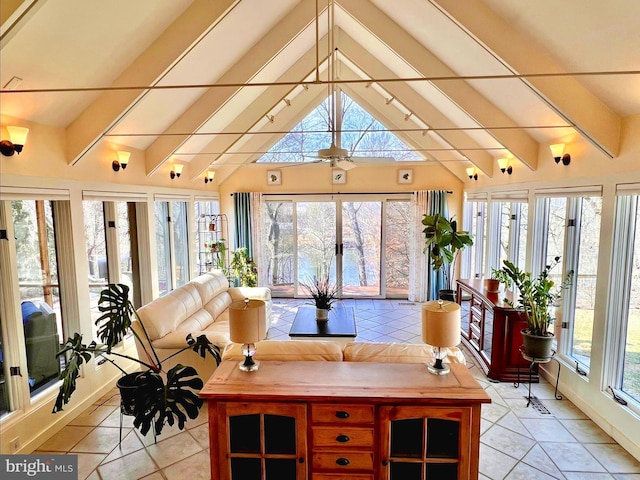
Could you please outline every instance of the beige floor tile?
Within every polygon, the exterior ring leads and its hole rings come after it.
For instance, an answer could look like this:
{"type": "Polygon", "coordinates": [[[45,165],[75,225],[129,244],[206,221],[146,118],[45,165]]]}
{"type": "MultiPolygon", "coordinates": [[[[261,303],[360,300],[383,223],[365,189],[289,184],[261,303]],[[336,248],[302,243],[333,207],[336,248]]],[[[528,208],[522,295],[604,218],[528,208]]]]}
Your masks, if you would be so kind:
{"type": "Polygon", "coordinates": [[[520,420],[516,416],[513,412],[509,412],[499,420],[497,424],[512,431],[529,438],[533,438],[532,436],[520,420]]]}
{"type": "Polygon", "coordinates": [[[119,441],[119,429],[106,427],[96,427],[93,431],[78,443],[71,451],[71,453],[78,453],[82,452],[89,453],[101,453],[108,454],[116,447],[119,441]]]}
{"type": "Polygon", "coordinates": [[[187,432],[184,432],[172,437],[158,442],[157,444],[148,446],[146,449],[160,468],[162,468],[180,461],[203,450],[196,440],[187,432]]]}
{"type": "MultiPolygon", "coordinates": [[[[120,424],[120,408],[115,408],[113,412],[106,418],[102,422],[99,426],[110,427],[114,427],[119,428],[120,424]]],[[[133,428],[134,417],[130,415],[123,415],[122,420],[123,428],[133,428]]]]}
{"type": "Polygon", "coordinates": [[[158,470],[158,467],[145,450],[138,451],[105,464],[99,466],[98,471],[102,479],[107,480],[136,480],[144,477],[158,470]]]}
{"type": "Polygon", "coordinates": [[[498,425],[495,425],[481,436],[482,443],[519,460],[526,455],[535,443],[533,439],[519,434],[498,425]]]}
{"type": "Polygon", "coordinates": [[[540,445],[561,471],[588,472],[598,473],[599,472],[605,472],[604,468],[580,443],[575,443],[541,442],[540,445]]]}
{"type": "Polygon", "coordinates": [[[144,446],[142,442],[133,430],[129,429],[123,431],[123,439],[121,444],[112,450],[110,454],[105,458],[104,463],[106,463],[122,457],[136,451],[140,450],[144,448],[144,446]]]}
{"type": "Polygon", "coordinates": [[[66,426],[53,436],[38,447],[38,450],[57,452],[68,452],[94,429],[93,427],[83,426],[66,426]]]}
{"type": "Polygon", "coordinates": [[[516,464],[517,460],[484,444],[481,443],[480,448],[479,472],[493,480],[503,480],[506,476],[516,464]]]}
{"type": "Polygon", "coordinates": [[[618,444],[584,444],[585,448],[611,473],[631,473],[636,474],[640,473],[640,463],[628,453],[618,444]]]}
{"type": "Polygon", "coordinates": [[[185,479],[194,480],[209,480],[211,476],[210,473],[210,459],[208,453],[202,451],[162,470],[167,480],[181,480],[185,479]]]}
{"type": "Polygon", "coordinates": [[[565,472],[565,478],[568,480],[612,480],[615,478],[608,473],[597,473],[575,472],[565,472]]]}
{"type": "Polygon", "coordinates": [[[556,480],[556,478],[547,474],[528,465],[523,463],[520,463],[513,468],[513,469],[505,478],[505,480],[556,480]]]}
{"type": "Polygon", "coordinates": [[[553,418],[546,418],[536,419],[524,418],[520,420],[526,428],[538,442],[575,442],[577,441],[557,419],[553,418]]]}
{"type": "Polygon", "coordinates": [[[93,406],[89,408],[69,423],[70,425],[83,426],[98,426],[118,408],[116,407],[108,405],[102,406],[93,406]]]}
{"type": "Polygon", "coordinates": [[[209,431],[208,424],[204,424],[192,429],[190,429],[189,432],[202,447],[203,448],[207,448],[209,445],[209,431]]]}
{"type": "Polygon", "coordinates": [[[560,420],[564,426],[576,439],[582,443],[614,443],[616,442],[591,420],[581,419],[572,420],[569,419],[565,420],[560,420]]]}
{"type": "Polygon", "coordinates": [[[537,443],[527,454],[523,459],[522,462],[527,464],[555,478],[564,480],[563,475],[546,453],[537,443]]]}
{"type": "Polygon", "coordinates": [[[104,459],[106,455],[104,454],[82,453],[77,454],[78,460],[78,475],[77,477],[79,480],[83,480],[90,476],[104,459]]]}

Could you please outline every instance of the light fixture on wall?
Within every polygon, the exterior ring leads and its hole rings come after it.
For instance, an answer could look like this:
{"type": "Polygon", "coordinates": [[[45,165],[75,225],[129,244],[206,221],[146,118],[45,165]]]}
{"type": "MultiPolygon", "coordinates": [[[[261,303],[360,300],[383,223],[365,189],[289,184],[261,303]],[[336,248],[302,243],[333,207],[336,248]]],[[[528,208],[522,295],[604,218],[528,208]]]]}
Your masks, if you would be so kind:
{"type": "Polygon", "coordinates": [[[557,165],[562,161],[562,165],[569,166],[571,159],[570,153],[564,153],[565,144],[554,144],[549,146],[555,161],[557,165]]]}
{"type": "Polygon", "coordinates": [[[509,164],[509,159],[507,158],[501,158],[499,159],[498,160],[498,164],[500,169],[502,173],[508,173],[508,175],[511,175],[513,171],[513,167],[509,164]]]}
{"type": "Polygon", "coordinates": [[[123,171],[127,167],[131,153],[126,151],[117,151],[117,155],[118,159],[112,162],[112,169],[117,173],[122,167],[123,171]]]}
{"type": "Polygon", "coordinates": [[[20,154],[26,141],[29,129],[24,127],[8,126],[6,128],[9,134],[10,140],[0,140],[0,153],[5,156],[12,156],[16,153],[20,154]]]}
{"type": "Polygon", "coordinates": [[[475,167],[468,167],[470,168],[466,168],[466,172],[469,178],[469,179],[473,179],[477,181],[478,177],[475,167]]]}
{"type": "Polygon", "coordinates": [[[179,178],[182,172],[184,166],[185,165],[176,163],[177,164],[174,164],[172,169],[170,173],[170,178],[173,179],[177,177],[179,178]]]}
{"type": "Polygon", "coordinates": [[[209,183],[213,183],[215,172],[209,170],[209,171],[206,172],[206,175],[204,179],[205,184],[209,183]]]}

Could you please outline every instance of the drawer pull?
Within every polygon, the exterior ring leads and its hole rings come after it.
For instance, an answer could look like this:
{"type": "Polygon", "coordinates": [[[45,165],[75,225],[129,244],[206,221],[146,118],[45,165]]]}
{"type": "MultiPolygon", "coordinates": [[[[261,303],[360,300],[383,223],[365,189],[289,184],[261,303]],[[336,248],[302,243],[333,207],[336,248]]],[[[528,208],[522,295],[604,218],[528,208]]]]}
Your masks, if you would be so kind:
{"type": "Polygon", "coordinates": [[[305,460],[304,457],[299,457],[298,462],[301,464],[303,464],[305,460]]]}
{"type": "Polygon", "coordinates": [[[349,436],[345,435],[341,434],[343,435],[339,435],[336,437],[336,441],[342,443],[348,442],[350,440],[349,436]]]}
{"type": "Polygon", "coordinates": [[[349,465],[350,461],[346,458],[342,457],[336,460],[336,464],[340,465],[341,466],[345,466],[349,465]]]}
{"type": "Polygon", "coordinates": [[[335,415],[337,418],[344,419],[349,418],[350,414],[346,411],[336,411],[335,415]]]}
{"type": "Polygon", "coordinates": [[[382,465],[382,466],[386,466],[388,465],[388,461],[385,459],[381,461],[382,465]]]}

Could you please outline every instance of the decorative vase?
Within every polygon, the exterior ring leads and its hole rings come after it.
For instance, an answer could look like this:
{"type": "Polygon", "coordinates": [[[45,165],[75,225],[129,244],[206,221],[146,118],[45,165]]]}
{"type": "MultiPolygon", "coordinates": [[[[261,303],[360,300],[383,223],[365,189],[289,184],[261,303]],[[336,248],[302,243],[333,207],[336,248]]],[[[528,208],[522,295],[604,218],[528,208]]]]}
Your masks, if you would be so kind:
{"type": "Polygon", "coordinates": [[[547,359],[552,357],[552,346],[554,338],[553,334],[549,332],[544,336],[539,336],[528,333],[528,329],[523,329],[521,332],[523,340],[524,351],[528,357],[538,359],[547,359]]]}
{"type": "Polygon", "coordinates": [[[329,309],[317,308],[316,309],[316,320],[319,321],[324,321],[324,322],[328,321],[329,317],[329,309]]]}

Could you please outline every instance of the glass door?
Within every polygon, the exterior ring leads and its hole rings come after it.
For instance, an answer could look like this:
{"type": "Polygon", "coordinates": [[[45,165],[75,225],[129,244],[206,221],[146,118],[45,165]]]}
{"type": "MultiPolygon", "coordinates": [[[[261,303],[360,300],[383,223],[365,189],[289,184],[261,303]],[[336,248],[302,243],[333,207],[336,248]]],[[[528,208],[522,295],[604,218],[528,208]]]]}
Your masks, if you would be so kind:
{"type": "Polygon", "coordinates": [[[377,201],[367,202],[358,202],[344,201],[342,205],[342,238],[339,249],[342,262],[342,296],[381,296],[381,270],[382,216],[382,202],[377,201]]]}
{"type": "Polygon", "coordinates": [[[337,267],[337,237],[336,224],[337,220],[336,201],[320,201],[318,202],[300,202],[296,203],[297,284],[297,294],[303,294],[299,286],[300,282],[307,282],[328,276],[330,282],[334,284],[338,282],[336,272],[340,271],[337,267]]]}

